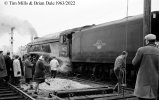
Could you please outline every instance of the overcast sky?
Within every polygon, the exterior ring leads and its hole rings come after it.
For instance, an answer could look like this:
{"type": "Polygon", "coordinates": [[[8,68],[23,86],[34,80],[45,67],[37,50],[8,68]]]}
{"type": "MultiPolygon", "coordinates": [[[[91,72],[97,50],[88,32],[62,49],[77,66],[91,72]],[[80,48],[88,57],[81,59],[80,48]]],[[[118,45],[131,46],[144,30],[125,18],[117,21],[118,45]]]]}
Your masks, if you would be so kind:
{"type": "MultiPolygon", "coordinates": [[[[71,0],[66,0],[65,3],[71,2],[74,5],[58,5],[57,2],[61,0],[9,0],[0,0],[0,13],[1,15],[13,17],[13,19],[20,21],[26,21],[34,28],[37,33],[38,36],[43,36],[47,34],[54,33],[68,29],[81,26],[93,24],[99,24],[119,19],[126,17],[127,13],[127,0],[71,0]],[[21,1],[26,1],[26,5],[20,5],[17,3],[21,1]],[[47,5],[46,2],[49,2],[48,1],[53,3],[51,5],[47,5]],[[41,1],[41,5],[36,4],[40,1],[41,1]],[[29,5],[30,2],[32,2],[32,6],[31,4],[29,5]],[[34,1],[36,2],[35,4],[34,1]]],[[[131,16],[141,14],[143,13],[143,0],[128,0],[128,15],[131,16]]],[[[14,49],[21,45],[23,45],[27,44],[30,40],[30,34],[27,35],[27,34],[23,32],[18,32],[15,28],[14,41],[14,49]]],[[[8,32],[10,31],[6,32],[0,31],[0,46],[9,44],[9,37],[10,39],[8,32]]],[[[152,11],[156,11],[157,9],[159,12],[159,0],[152,0],[152,4],[151,7],[152,11]]]]}

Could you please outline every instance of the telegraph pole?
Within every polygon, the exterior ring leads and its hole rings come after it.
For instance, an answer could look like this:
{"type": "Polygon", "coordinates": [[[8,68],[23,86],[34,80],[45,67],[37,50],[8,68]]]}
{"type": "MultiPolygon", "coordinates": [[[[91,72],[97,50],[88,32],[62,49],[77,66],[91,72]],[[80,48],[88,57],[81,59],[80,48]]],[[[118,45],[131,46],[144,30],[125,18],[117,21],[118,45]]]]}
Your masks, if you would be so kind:
{"type": "Polygon", "coordinates": [[[11,30],[11,34],[10,32],[11,36],[11,41],[10,39],[11,43],[11,50],[10,53],[12,59],[13,56],[13,43],[14,39],[13,41],[13,35],[14,33],[13,32],[15,28],[16,27],[12,27],[11,30]]]}
{"type": "MultiPolygon", "coordinates": [[[[151,33],[151,0],[144,0],[144,10],[143,23],[143,37],[146,35],[151,33]]],[[[143,43],[144,45],[144,42],[143,43]]]]}

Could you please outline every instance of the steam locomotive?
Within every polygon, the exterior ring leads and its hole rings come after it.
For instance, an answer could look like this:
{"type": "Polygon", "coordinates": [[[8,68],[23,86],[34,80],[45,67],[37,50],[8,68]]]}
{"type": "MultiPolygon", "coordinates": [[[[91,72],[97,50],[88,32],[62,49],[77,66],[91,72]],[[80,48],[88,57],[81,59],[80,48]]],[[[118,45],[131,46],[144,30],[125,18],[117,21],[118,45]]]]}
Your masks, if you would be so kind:
{"type": "MultiPolygon", "coordinates": [[[[102,80],[117,80],[115,79],[113,70],[115,58],[123,51],[125,50],[128,52],[127,63],[127,82],[131,84],[132,83],[134,83],[136,77],[137,69],[132,66],[131,62],[136,52],[139,47],[143,46],[144,42],[143,25],[143,15],[136,15],[138,16],[133,16],[119,20],[114,21],[101,24],[97,25],[89,25],[66,30],[61,32],[56,33],[47,35],[43,37],[36,39],[30,43],[28,45],[28,52],[44,52],[50,55],[51,56],[55,56],[63,61],[63,67],[67,66],[68,67],[72,69],[68,71],[74,75],[78,75],[86,77],[91,78],[102,80]]],[[[158,36],[159,30],[159,11],[155,11],[151,13],[151,32],[157,36],[157,40],[159,40],[159,34],[158,36]]]]}

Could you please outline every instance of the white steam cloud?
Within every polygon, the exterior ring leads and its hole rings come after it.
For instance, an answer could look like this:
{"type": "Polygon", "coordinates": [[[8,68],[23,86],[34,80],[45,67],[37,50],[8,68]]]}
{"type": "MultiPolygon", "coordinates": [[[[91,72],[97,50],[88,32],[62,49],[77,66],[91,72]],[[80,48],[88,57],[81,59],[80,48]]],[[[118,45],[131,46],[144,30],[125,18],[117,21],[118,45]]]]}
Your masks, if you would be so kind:
{"type": "Polygon", "coordinates": [[[11,32],[11,28],[14,27],[16,31],[19,35],[30,35],[32,39],[32,37],[37,37],[37,33],[35,29],[33,27],[28,21],[19,19],[15,17],[7,16],[9,15],[0,14],[0,35],[7,34],[5,33],[9,33],[11,32]]]}

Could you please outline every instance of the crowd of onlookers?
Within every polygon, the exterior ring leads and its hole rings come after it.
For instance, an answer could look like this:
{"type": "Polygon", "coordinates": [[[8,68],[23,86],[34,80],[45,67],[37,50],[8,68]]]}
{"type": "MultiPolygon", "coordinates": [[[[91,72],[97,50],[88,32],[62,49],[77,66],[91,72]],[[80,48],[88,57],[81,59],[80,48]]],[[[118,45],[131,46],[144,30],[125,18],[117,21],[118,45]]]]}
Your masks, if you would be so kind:
{"type": "Polygon", "coordinates": [[[38,91],[39,82],[40,83],[45,82],[46,77],[48,77],[55,78],[57,73],[57,67],[59,67],[59,63],[56,57],[50,57],[42,55],[41,56],[35,55],[34,56],[27,54],[23,55],[23,57],[22,58],[17,55],[14,55],[12,59],[10,57],[10,52],[8,52],[4,55],[3,56],[3,51],[0,51],[0,79],[2,79],[15,85],[20,85],[20,79],[22,79],[24,80],[26,84],[28,84],[33,81],[37,83],[36,90],[35,88],[35,93],[39,92],[38,91]]]}
{"type": "Polygon", "coordinates": [[[0,72],[1,76],[0,74],[1,79],[2,79],[8,82],[9,81],[16,85],[19,84],[20,77],[23,76],[24,76],[23,63],[21,59],[18,55],[14,55],[12,60],[10,57],[10,52],[7,52],[6,55],[3,55],[3,51],[0,51],[0,64],[1,62],[0,68],[0,72]]]}

